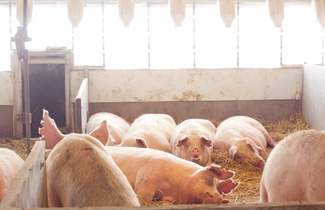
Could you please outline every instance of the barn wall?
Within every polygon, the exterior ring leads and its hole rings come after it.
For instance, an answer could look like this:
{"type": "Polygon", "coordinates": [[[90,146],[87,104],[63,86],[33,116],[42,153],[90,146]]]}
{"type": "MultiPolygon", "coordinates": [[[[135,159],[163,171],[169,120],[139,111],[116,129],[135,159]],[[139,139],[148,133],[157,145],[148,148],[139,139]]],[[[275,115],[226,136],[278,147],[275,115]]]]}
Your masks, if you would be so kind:
{"type": "Polygon", "coordinates": [[[13,133],[13,76],[12,72],[7,71],[3,72],[0,71],[0,137],[12,137],[13,133]]]}
{"type": "Polygon", "coordinates": [[[325,68],[320,66],[304,65],[303,84],[303,114],[306,121],[310,126],[316,129],[320,129],[325,130],[325,72],[325,68]]]}
{"type": "MultiPolygon", "coordinates": [[[[268,120],[280,120],[300,111],[301,107],[302,83],[302,67],[292,67],[290,68],[258,69],[199,69],[193,70],[189,69],[175,70],[89,70],[89,114],[91,115],[100,111],[105,111],[114,113],[124,117],[131,122],[138,116],[144,113],[165,113],[169,114],[176,120],[182,120],[190,118],[204,118],[221,120],[234,115],[244,115],[262,118],[268,120]]],[[[83,78],[83,72],[74,70],[71,74],[72,80],[72,99],[73,101],[83,78]]]]}

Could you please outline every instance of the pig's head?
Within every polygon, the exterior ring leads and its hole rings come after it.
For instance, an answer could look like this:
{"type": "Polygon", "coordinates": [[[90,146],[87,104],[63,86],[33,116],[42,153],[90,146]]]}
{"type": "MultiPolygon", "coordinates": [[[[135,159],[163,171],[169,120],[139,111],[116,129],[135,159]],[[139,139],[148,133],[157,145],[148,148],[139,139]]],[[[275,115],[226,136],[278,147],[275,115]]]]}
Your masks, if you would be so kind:
{"type": "Polygon", "coordinates": [[[182,189],[188,193],[184,194],[182,198],[179,198],[180,201],[185,204],[216,204],[227,203],[230,201],[223,199],[221,195],[224,193],[229,193],[233,189],[237,187],[239,183],[233,183],[231,177],[233,177],[235,173],[232,171],[221,170],[219,165],[212,164],[209,166],[204,167],[198,170],[193,174],[192,174],[187,183],[183,185],[187,189],[182,189]],[[219,181],[221,180],[227,180],[225,181],[219,181]]]}
{"type": "Polygon", "coordinates": [[[245,139],[240,140],[233,145],[228,151],[230,158],[235,159],[240,159],[248,162],[252,165],[259,167],[264,167],[265,163],[264,159],[260,156],[262,155],[264,158],[266,154],[264,149],[256,145],[252,140],[248,138],[243,138],[245,139]]]}
{"type": "Polygon", "coordinates": [[[211,156],[213,148],[212,147],[212,141],[205,136],[203,135],[200,136],[196,135],[185,135],[187,136],[182,136],[178,142],[177,141],[176,148],[179,150],[181,150],[180,155],[181,153],[181,158],[194,162],[202,166],[206,166],[211,164],[211,156]]]}

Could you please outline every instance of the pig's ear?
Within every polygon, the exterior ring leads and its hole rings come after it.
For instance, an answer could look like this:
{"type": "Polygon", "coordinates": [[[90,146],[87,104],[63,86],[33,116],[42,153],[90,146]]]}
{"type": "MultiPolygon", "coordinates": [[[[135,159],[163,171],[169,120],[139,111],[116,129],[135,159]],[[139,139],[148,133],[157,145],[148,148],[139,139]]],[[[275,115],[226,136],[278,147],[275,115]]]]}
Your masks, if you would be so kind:
{"type": "Polygon", "coordinates": [[[230,170],[226,170],[222,169],[221,168],[220,166],[215,164],[211,164],[210,166],[206,166],[206,170],[212,172],[212,175],[218,179],[221,180],[226,180],[232,178],[234,175],[236,173],[230,170]]]}
{"type": "Polygon", "coordinates": [[[108,132],[108,140],[106,145],[104,146],[116,146],[116,141],[114,137],[112,136],[110,132],[108,132]]]}
{"type": "Polygon", "coordinates": [[[148,146],[146,142],[143,138],[139,137],[136,138],[136,142],[137,142],[142,146],[140,147],[148,148],[148,146]]]}
{"type": "Polygon", "coordinates": [[[181,138],[176,145],[176,147],[179,147],[177,148],[184,146],[186,143],[188,139],[188,136],[182,136],[181,138]]]}
{"type": "Polygon", "coordinates": [[[106,121],[105,119],[101,124],[97,126],[94,130],[89,133],[89,135],[93,136],[94,137],[100,141],[105,147],[108,142],[109,134],[106,121]]]}
{"type": "Polygon", "coordinates": [[[200,138],[201,142],[206,146],[208,147],[212,147],[213,145],[212,144],[212,140],[209,140],[206,136],[202,135],[200,138]]]}
{"type": "Polygon", "coordinates": [[[254,143],[251,139],[247,138],[244,138],[243,140],[245,143],[253,148],[253,150],[257,150],[259,154],[263,157],[266,157],[266,152],[264,148],[263,150],[263,148],[256,145],[255,142],[254,143]]]}
{"type": "Polygon", "coordinates": [[[231,192],[231,190],[236,188],[239,184],[240,183],[234,183],[232,179],[229,179],[225,181],[218,180],[219,182],[217,185],[216,183],[217,189],[220,195],[222,195],[222,193],[226,194],[231,192]]]}
{"type": "Polygon", "coordinates": [[[234,157],[238,149],[237,146],[232,146],[229,150],[229,152],[228,152],[231,159],[234,159],[234,157]]]}

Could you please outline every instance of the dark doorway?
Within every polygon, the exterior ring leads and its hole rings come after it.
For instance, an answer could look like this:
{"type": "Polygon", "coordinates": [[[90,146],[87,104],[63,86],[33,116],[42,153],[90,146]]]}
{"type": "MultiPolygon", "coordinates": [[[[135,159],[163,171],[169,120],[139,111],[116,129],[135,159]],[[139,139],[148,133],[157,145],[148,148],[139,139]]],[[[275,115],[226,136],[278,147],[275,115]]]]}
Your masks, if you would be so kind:
{"type": "MultiPolygon", "coordinates": [[[[30,111],[32,116],[31,129],[31,137],[39,137],[38,130],[41,126],[40,122],[41,122],[43,113],[42,109],[48,110],[51,118],[54,119],[58,127],[66,127],[65,110],[65,64],[29,64],[29,72],[30,94],[30,111]]],[[[24,79],[22,78],[23,88],[24,93],[24,79]]],[[[26,136],[26,131],[24,125],[24,136],[26,136]]],[[[24,103],[24,95],[23,97],[23,105],[24,103]]],[[[24,76],[22,71],[22,77],[24,76]]],[[[24,111],[24,105],[23,108],[24,111]]]]}

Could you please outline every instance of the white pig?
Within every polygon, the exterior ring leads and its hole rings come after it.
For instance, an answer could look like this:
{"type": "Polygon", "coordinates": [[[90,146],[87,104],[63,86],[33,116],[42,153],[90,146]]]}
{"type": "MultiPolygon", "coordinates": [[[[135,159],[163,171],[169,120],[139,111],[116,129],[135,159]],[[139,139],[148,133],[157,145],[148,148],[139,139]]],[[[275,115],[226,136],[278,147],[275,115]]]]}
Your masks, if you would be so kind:
{"type": "Polygon", "coordinates": [[[214,164],[204,167],[190,161],[185,160],[168,153],[152,149],[125,147],[120,147],[114,148],[110,147],[106,147],[116,163],[127,177],[130,183],[138,196],[148,200],[163,201],[168,201],[177,204],[207,204],[228,203],[229,201],[221,197],[222,193],[230,193],[232,189],[236,188],[239,183],[233,183],[232,177],[235,173],[232,171],[221,170],[219,166],[214,164]]]}
{"type": "Polygon", "coordinates": [[[172,154],[184,159],[194,162],[202,166],[206,166],[211,164],[211,157],[213,149],[212,141],[216,132],[216,128],[213,123],[208,120],[202,119],[188,119],[178,124],[173,133],[171,138],[172,154]]]}
{"type": "Polygon", "coordinates": [[[251,164],[258,167],[263,167],[265,164],[264,158],[266,158],[266,151],[267,143],[273,147],[275,142],[270,137],[264,127],[255,119],[244,116],[234,116],[223,121],[217,128],[215,136],[213,140],[213,145],[214,149],[221,151],[226,151],[230,158],[246,160],[251,164]]]}
{"type": "Polygon", "coordinates": [[[93,131],[98,126],[102,123],[106,124],[108,132],[100,134],[98,134],[94,133],[94,136],[99,136],[101,137],[100,141],[105,145],[110,146],[115,146],[119,144],[120,144],[121,140],[126,133],[130,127],[130,125],[127,121],[120,117],[114,114],[105,112],[100,112],[91,116],[88,121],[86,127],[86,133],[89,133],[93,131]]]}
{"type": "Polygon", "coordinates": [[[22,158],[12,150],[5,148],[0,148],[0,202],[4,196],[11,185],[22,166],[24,162],[22,158]]]}
{"type": "MultiPolygon", "coordinates": [[[[41,134],[45,135],[47,140],[57,137],[62,139],[57,139],[56,143],[48,144],[54,147],[51,152],[46,161],[47,188],[48,196],[48,203],[49,207],[83,207],[106,206],[141,206],[133,189],[124,174],[115,163],[110,155],[99,140],[87,134],[73,134],[64,135],[60,133],[55,124],[48,116],[48,112],[44,110],[43,115],[44,121],[40,122],[45,127],[39,130],[41,134]],[[54,125],[51,131],[47,132],[48,125],[54,125]],[[58,135],[51,136],[54,130],[58,135]]],[[[107,129],[106,125],[98,129],[107,129]]]]}
{"type": "Polygon", "coordinates": [[[139,117],[132,123],[130,128],[123,138],[122,138],[120,146],[125,147],[136,147],[151,148],[167,152],[171,152],[170,140],[172,133],[176,126],[174,119],[170,116],[166,114],[144,114],[139,117]]]}
{"type": "Polygon", "coordinates": [[[324,180],[325,170],[325,131],[318,130],[303,130],[291,134],[278,143],[269,155],[264,168],[261,181],[260,192],[260,202],[282,202],[305,201],[325,201],[325,184],[324,180]]]}
{"type": "MultiPolygon", "coordinates": [[[[230,193],[232,189],[236,188],[239,183],[233,183],[232,177],[235,173],[231,171],[221,170],[220,166],[213,164],[209,166],[203,167],[197,164],[177,157],[171,154],[158,150],[152,149],[125,147],[105,147],[108,152],[107,154],[111,154],[115,163],[117,164],[126,176],[131,185],[135,190],[138,196],[143,197],[148,200],[165,201],[173,202],[176,204],[195,204],[228,203],[229,201],[221,197],[221,193],[230,193]]],[[[43,133],[50,134],[45,138],[49,145],[54,145],[62,139],[61,136],[52,132],[60,133],[53,121],[48,122],[43,129],[43,133]],[[47,129],[52,131],[46,132],[47,129]]],[[[107,127],[103,127],[99,129],[104,129],[107,127]]],[[[82,134],[86,136],[88,134],[82,134]]]]}

